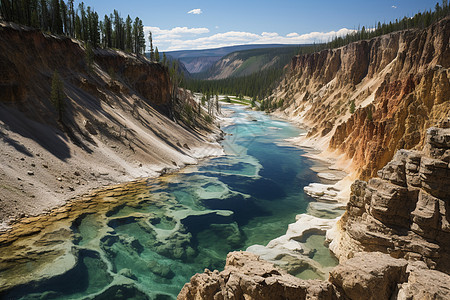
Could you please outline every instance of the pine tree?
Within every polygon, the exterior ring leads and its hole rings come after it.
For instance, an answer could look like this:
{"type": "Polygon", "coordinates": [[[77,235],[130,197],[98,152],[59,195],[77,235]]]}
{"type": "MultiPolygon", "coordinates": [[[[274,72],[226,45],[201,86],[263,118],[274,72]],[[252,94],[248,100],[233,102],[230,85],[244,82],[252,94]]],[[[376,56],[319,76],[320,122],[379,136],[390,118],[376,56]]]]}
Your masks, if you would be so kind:
{"type": "Polygon", "coordinates": [[[63,30],[64,34],[68,35],[69,34],[68,25],[69,20],[68,19],[68,12],[67,7],[63,0],[60,0],[61,20],[62,19],[63,30]]]}
{"type": "Polygon", "coordinates": [[[132,20],[130,16],[128,14],[125,24],[125,32],[126,37],[125,50],[128,52],[132,52],[133,50],[133,46],[132,27],[132,20]]]}
{"type": "Polygon", "coordinates": [[[77,14],[75,17],[74,30],[74,32],[75,38],[80,39],[82,39],[82,26],[80,17],[77,14]]]}
{"type": "Polygon", "coordinates": [[[111,48],[112,46],[112,23],[110,18],[106,15],[105,15],[103,24],[104,30],[104,47],[111,48]]]}
{"type": "Polygon", "coordinates": [[[155,60],[154,52],[153,47],[152,37],[152,33],[150,30],[148,38],[149,39],[150,49],[150,60],[153,61],[155,60]]]}
{"type": "Polygon", "coordinates": [[[155,55],[155,61],[159,63],[160,61],[160,57],[158,49],[158,47],[155,48],[155,52],[154,57],[155,55]]]}
{"type": "Polygon", "coordinates": [[[86,13],[84,5],[84,2],[81,2],[79,5],[80,16],[78,17],[78,14],[77,17],[79,18],[79,23],[80,27],[79,28],[80,32],[80,37],[77,38],[84,40],[82,41],[87,41],[88,39],[88,27],[87,22],[86,13]]]}
{"type": "Polygon", "coordinates": [[[144,55],[145,53],[145,41],[144,28],[142,20],[139,20],[138,33],[139,31],[139,53],[144,55]]]}
{"type": "Polygon", "coordinates": [[[136,54],[140,53],[139,52],[139,19],[137,16],[134,21],[132,30],[133,34],[133,52],[136,54]]]}
{"type": "Polygon", "coordinates": [[[74,4],[74,0],[69,0],[67,4],[68,8],[69,29],[69,35],[72,37],[74,37],[75,33],[75,17],[74,4]]]}
{"type": "Polygon", "coordinates": [[[49,17],[47,4],[46,0],[40,0],[40,12],[41,10],[40,17],[40,25],[42,30],[44,31],[48,31],[49,29],[49,22],[48,22],[50,18],[49,17]]]}
{"type": "Polygon", "coordinates": [[[64,99],[65,101],[64,87],[59,75],[57,71],[55,71],[52,78],[51,89],[51,101],[55,108],[57,112],[58,116],[58,121],[61,122],[63,121],[63,117],[65,106],[64,99]]]}
{"type": "Polygon", "coordinates": [[[163,53],[163,61],[162,62],[163,66],[167,66],[167,57],[164,51],[163,53]]]}
{"type": "Polygon", "coordinates": [[[353,99],[350,103],[350,107],[349,110],[352,115],[355,111],[355,102],[353,99]]]}

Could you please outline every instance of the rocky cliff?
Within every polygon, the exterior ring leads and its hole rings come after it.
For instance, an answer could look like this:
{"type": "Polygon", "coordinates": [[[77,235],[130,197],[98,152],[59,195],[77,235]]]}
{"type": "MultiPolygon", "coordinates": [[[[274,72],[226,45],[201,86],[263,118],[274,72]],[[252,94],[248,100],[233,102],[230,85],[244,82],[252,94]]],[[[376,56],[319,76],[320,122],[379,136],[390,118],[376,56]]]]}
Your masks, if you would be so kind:
{"type": "Polygon", "coordinates": [[[119,182],[129,181],[137,177],[156,176],[160,172],[196,162],[198,158],[222,153],[212,134],[216,135],[220,132],[200,117],[186,114],[195,103],[191,100],[186,102],[174,96],[167,70],[159,64],[149,62],[145,58],[118,51],[108,50],[93,50],[93,63],[88,63],[88,54],[84,46],[78,42],[65,37],[49,35],[36,30],[12,24],[0,23],[0,226],[7,217],[34,214],[64,203],[68,198],[88,192],[92,188],[119,182]],[[50,98],[53,74],[56,70],[60,75],[64,95],[62,121],[58,121],[58,113],[50,98]]]}
{"type": "Polygon", "coordinates": [[[363,251],[378,251],[391,254],[391,256],[424,261],[429,267],[450,274],[450,129],[430,128],[427,132],[426,143],[422,152],[410,150],[399,150],[391,161],[378,172],[378,177],[371,179],[367,182],[357,180],[352,186],[352,194],[347,205],[347,210],[338,223],[339,230],[329,248],[342,260],[352,257],[355,253],[363,251]]]}
{"type": "Polygon", "coordinates": [[[329,247],[339,258],[340,264],[331,271],[327,281],[313,280],[303,280],[288,274],[252,253],[244,252],[233,252],[228,255],[225,270],[221,272],[208,270],[192,277],[179,294],[178,299],[372,299],[448,299],[450,295],[449,281],[450,263],[450,129],[430,128],[427,132],[426,142],[423,151],[405,150],[398,151],[392,160],[378,173],[380,177],[371,179],[367,182],[357,180],[352,187],[352,193],[345,213],[334,229],[327,232],[328,238],[333,239],[329,247]]]}
{"type": "Polygon", "coordinates": [[[367,179],[376,175],[377,171],[387,163],[398,149],[419,149],[423,146],[426,128],[438,125],[447,120],[450,113],[450,50],[449,46],[450,30],[450,19],[447,18],[423,30],[415,29],[396,32],[369,40],[353,43],[343,47],[295,57],[292,60],[289,74],[274,93],[273,98],[279,100],[284,99],[283,106],[277,113],[302,123],[310,128],[308,136],[303,139],[303,144],[309,144],[333,154],[341,159],[341,166],[346,161],[351,160],[351,166],[346,162],[347,171],[354,172],[356,177],[367,179]]]}

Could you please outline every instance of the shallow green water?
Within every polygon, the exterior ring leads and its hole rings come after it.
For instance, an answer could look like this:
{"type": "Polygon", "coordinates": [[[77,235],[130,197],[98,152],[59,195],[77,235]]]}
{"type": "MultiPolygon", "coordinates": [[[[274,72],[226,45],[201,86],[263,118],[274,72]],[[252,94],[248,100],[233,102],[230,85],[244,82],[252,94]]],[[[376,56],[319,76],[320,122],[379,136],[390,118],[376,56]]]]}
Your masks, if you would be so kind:
{"type": "MultiPolygon", "coordinates": [[[[300,131],[289,123],[274,119],[260,112],[246,111],[234,105],[235,113],[232,117],[235,124],[222,129],[228,133],[223,142],[227,155],[206,160],[197,166],[190,166],[178,174],[147,181],[149,195],[135,199],[130,195],[130,202],[125,201],[103,213],[80,215],[70,228],[74,254],[78,259],[76,266],[70,271],[51,279],[23,285],[9,291],[0,297],[15,299],[78,299],[89,298],[173,299],[192,275],[205,269],[223,269],[227,252],[235,250],[244,250],[252,244],[264,244],[286,232],[288,224],[295,222],[295,215],[305,212],[309,201],[303,193],[303,187],[319,179],[309,168],[312,163],[302,156],[303,150],[284,144],[283,139],[299,135],[300,131]]],[[[315,257],[327,266],[333,264],[333,259],[321,245],[323,237],[308,237],[307,244],[318,249],[315,257]]],[[[313,276],[305,270],[305,277],[313,276]]]]}

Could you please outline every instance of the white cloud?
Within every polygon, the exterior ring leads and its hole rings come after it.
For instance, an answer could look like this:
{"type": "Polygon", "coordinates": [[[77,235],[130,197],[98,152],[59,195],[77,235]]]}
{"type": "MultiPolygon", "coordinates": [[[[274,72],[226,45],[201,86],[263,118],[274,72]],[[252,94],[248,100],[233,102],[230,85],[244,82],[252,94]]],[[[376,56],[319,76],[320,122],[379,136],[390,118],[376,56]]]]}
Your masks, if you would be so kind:
{"type": "Polygon", "coordinates": [[[398,6],[392,5],[392,8],[396,9],[397,7],[398,6]]]}
{"type": "Polygon", "coordinates": [[[144,29],[145,34],[148,36],[148,32],[151,31],[154,39],[157,40],[165,40],[169,39],[186,37],[195,35],[199,35],[209,33],[209,29],[204,27],[198,28],[179,27],[175,27],[171,29],[162,29],[158,27],[145,26],[144,29]]]}
{"type": "Polygon", "coordinates": [[[148,31],[152,30],[153,38],[153,44],[164,51],[195,49],[202,49],[215,48],[227,46],[247,44],[303,44],[327,42],[338,36],[344,36],[355,31],[345,28],[336,31],[324,32],[313,32],[305,34],[301,34],[294,32],[289,33],[284,36],[274,32],[263,32],[259,34],[241,31],[232,31],[210,35],[206,35],[210,32],[208,28],[199,28],[177,27],[170,29],[162,29],[158,27],[152,27],[146,26],[144,29],[146,37],[148,36],[148,31]]]}
{"type": "Polygon", "coordinates": [[[186,13],[190,14],[194,14],[197,15],[202,14],[202,10],[200,9],[193,9],[188,12],[186,13]]]}

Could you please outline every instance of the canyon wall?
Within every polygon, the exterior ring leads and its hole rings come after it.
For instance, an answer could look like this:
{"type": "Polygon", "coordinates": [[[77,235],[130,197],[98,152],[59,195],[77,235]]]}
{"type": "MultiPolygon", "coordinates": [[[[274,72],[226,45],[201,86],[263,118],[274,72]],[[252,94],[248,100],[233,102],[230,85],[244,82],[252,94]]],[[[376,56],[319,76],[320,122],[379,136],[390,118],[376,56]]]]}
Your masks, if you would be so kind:
{"type": "Polygon", "coordinates": [[[447,126],[450,113],[450,50],[449,46],[450,32],[450,17],[422,30],[416,29],[395,32],[369,40],[360,41],[343,47],[295,57],[291,61],[289,73],[271,97],[277,100],[283,99],[283,105],[276,113],[301,123],[310,128],[308,135],[303,140],[303,144],[312,145],[341,159],[342,165],[347,166],[347,171],[355,173],[355,177],[366,180],[376,175],[377,171],[387,163],[398,149],[421,149],[424,143],[426,129],[432,126],[447,126]],[[351,159],[351,164],[343,162],[351,159]]]}
{"type": "Polygon", "coordinates": [[[450,19],[447,18],[423,30],[406,30],[351,44],[343,47],[292,58],[289,73],[271,97],[283,105],[274,113],[310,127],[308,134],[296,140],[301,145],[315,147],[323,151],[321,156],[335,158],[337,166],[344,167],[354,177],[361,178],[353,183],[346,211],[333,229],[326,231],[330,249],[339,259],[340,264],[331,271],[328,281],[302,280],[288,274],[253,254],[242,252],[229,253],[224,272],[210,271],[194,275],[179,294],[178,299],[448,299],[450,295],[449,287],[450,253],[450,80],[450,19]]]}
{"type": "MultiPolygon", "coordinates": [[[[185,115],[184,108],[195,105],[193,99],[182,100],[172,96],[173,88],[166,68],[143,57],[119,51],[94,49],[92,53],[92,63],[88,63],[88,53],[83,44],[70,38],[46,34],[34,29],[2,22],[0,27],[0,230],[7,218],[30,214],[37,214],[58,205],[64,204],[66,200],[95,188],[114,183],[129,181],[139,177],[156,176],[162,172],[197,162],[198,158],[223,153],[216,141],[221,131],[197,114],[185,115]],[[51,97],[52,78],[57,70],[62,85],[63,97],[62,121],[51,97]]],[[[187,98],[189,93],[183,93],[187,98]]]]}
{"type": "Polygon", "coordinates": [[[352,194],[348,203],[346,212],[338,222],[338,232],[329,247],[342,261],[351,257],[356,253],[364,251],[378,251],[390,254],[393,257],[424,261],[429,267],[450,274],[450,129],[430,128],[427,132],[426,142],[423,151],[405,150],[399,150],[391,161],[378,172],[378,177],[371,179],[367,182],[357,180],[352,186],[352,194]]]}
{"type": "Polygon", "coordinates": [[[246,252],[229,252],[224,272],[205,270],[204,273],[194,275],[179,294],[178,299],[360,299],[448,299],[450,295],[450,206],[450,129],[429,128],[423,151],[399,150],[394,157],[379,173],[379,178],[372,178],[367,182],[358,180],[352,186],[352,193],[347,206],[347,211],[339,221],[336,229],[327,231],[327,237],[332,240],[330,248],[339,258],[340,264],[331,271],[327,281],[298,279],[252,253],[246,252]]]}

